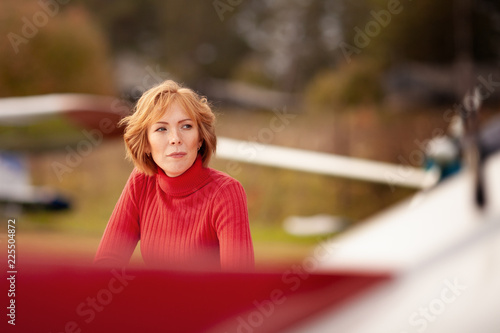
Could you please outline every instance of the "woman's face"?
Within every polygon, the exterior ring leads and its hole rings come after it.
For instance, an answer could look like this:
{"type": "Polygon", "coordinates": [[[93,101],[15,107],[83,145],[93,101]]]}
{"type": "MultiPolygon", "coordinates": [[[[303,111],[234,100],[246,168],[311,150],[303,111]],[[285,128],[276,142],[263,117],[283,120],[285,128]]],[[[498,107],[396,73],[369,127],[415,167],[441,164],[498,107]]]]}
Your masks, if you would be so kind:
{"type": "Polygon", "coordinates": [[[155,163],[170,177],[176,177],[182,174],[191,167],[196,159],[199,147],[201,147],[202,141],[200,138],[197,124],[182,107],[177,102],[170,106],[162,117],[148,128],[148,132],[149,150],[155,163]]]}

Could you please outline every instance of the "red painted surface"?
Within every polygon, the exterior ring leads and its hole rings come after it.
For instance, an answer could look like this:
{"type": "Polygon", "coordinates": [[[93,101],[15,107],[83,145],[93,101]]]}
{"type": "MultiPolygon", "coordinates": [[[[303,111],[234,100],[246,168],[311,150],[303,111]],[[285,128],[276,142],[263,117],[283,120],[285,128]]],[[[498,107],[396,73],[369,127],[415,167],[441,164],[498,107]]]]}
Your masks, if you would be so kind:
{"type": "Polygon", "coordinates": [[[238,273],[125,270],[98,269],[90,266],[66,265],[52,265],[39,262],[19,265],[16,277],[16,326],[8,325],[6,301],[2,301],[2,332],[72,332],[208,332],[275,332],[292,325],[309,316],[327,308],[331,310],[353,297],[390,279],[389,274],[360,274],[349,272],[339,272],[326,275],[310,274],[297,264],[279,272],[238,273]]]}

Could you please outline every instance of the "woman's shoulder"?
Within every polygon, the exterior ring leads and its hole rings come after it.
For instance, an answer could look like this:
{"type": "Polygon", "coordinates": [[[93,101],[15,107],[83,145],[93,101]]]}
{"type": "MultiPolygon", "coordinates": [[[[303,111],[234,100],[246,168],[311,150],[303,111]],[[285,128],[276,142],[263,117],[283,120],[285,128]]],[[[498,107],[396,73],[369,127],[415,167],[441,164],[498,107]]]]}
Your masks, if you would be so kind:
{"type": "Polygon", "coordinates": [[[222,210],[231,207],[244,207],[246,204],[246,193],[241,183],[230,175],[224,172],[214,169],[210,169],[211,180],[209,184],[205,189],[205,193],[209,193],[210,198],[212,198],[215,207],[223,206],[222,210]]]}
{"type": "Polygon", "coordinates": [[[224,172],[215,169],[209,168],[210,176],[211,179],[213,184],[217,186],[217,188],[222,188],[230,186],[235,186],[240,188],[243,189],[243,188],[240,182],[228,174],[224,172]]]}
{"type": "Polygon", "coordinates": [[[148,186],[148,184],[154,184],[156,181],[156,175],[148,175],[140,171],[136,168],[134,168],[131,173],[127,182],[127,186],[131,187],[135,189],[142,189],[148,186]]]}
{"type": "Polygon", "coordinates": [[[125,186],[124,192],[129,194],[130,198],[136,202],[136,204],[141,204],[147,198],[155,195],[156,183],[156,175],[151,176],[144,173],[135,168],[134,168],[131,173],[125,186]]]}
{"type": "Polygon", "coordinates": [[[131,173],[129,177],[129,180],[135,182],[146,182],[151,181],[155,179],[155,175],[148,175],[143,172],[142,172],[136,168],[134,168],[131,173]]]}

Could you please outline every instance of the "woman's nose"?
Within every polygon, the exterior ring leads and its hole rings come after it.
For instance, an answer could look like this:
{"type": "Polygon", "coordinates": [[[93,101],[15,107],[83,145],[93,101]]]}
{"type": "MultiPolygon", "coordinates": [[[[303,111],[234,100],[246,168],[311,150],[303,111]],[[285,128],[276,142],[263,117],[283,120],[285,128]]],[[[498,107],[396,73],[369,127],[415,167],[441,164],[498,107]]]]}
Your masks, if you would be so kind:
{"type": "Polygon", "coordinates": [[[173,145],[178,144],[182,143],[181,142],[180,136],[178,135],[177,131],[173,130],[175,131],[171,131],[171,134],[169,140],[169,144],[173,145]]]}

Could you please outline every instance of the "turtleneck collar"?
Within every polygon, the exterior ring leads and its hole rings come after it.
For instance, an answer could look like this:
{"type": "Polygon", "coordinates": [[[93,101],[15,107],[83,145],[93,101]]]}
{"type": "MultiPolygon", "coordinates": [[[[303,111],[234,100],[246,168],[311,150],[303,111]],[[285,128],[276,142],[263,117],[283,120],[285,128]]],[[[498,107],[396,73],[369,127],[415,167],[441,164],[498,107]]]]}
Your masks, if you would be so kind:
{"type": "Polygon", "coordinates": [[[199,189],[207,183],[209,178],[209,169],[202,166],[202,159],[199,154],[192,166],[182,174],[176,177],[170,177],[166,175],[162,169],[158,167],[157,177],[160,188],[168,195],[177,196],[184,196],[192,193],[199,189]]]}

